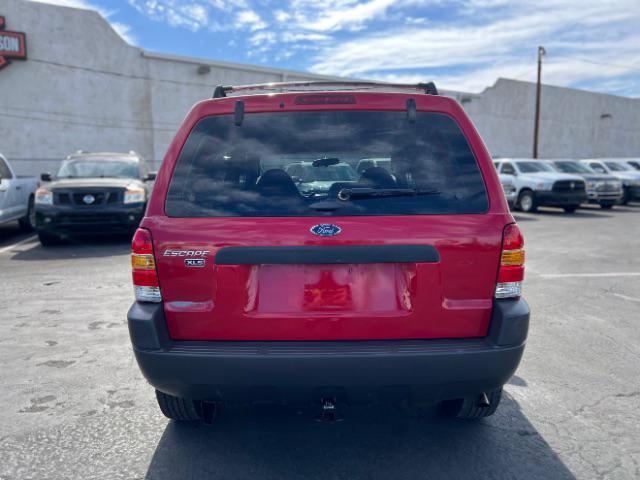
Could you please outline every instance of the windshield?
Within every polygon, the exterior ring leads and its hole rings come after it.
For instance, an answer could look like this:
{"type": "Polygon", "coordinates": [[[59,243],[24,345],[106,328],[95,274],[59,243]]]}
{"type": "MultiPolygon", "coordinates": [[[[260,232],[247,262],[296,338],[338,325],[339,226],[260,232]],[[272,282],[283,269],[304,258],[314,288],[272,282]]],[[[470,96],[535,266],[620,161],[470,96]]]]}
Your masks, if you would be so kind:
{"type": "Polygon", "coordinates": [[[633,169],[631,167],[621,163],[613,162],[604,162],[611,171],[628,171],[633,169]]]}
{"type": "Polygon", "coordinates": [[[594,173],[593,171],[586,166],[578,162],[570,161],[557,161],[553,164],[560,172],[567,173],[585,174],[594,173]]]}
{"type": "Polygon", "coordinates": [[[548,165],[544,163],[535,161],[522,161],[520,162],[516,162],[517,167],[521,173],[551,172],[554,170],[548,165]]]}
{"type": "Polygon", "coordinates": [[[405,112],[321,111],[247,114],[241,126],[236,126],[231,116],[213,116],[202,119],[191,132],[177,161],[166,199],[166,211],[169,216],[269,216],[376,215],[462,213],[481,213],[487,211],[488,205],[484,183],[474,156],[457,124],[450,117],[440,114],[418,112],[415,121],[409,121],[405,112]]]}
{"type": "Polygon", "coordinates": [[[98,178],[102,177],[121,178],[138,178],[138,166],[135,162],[123,160],[100,159],[95,158],[93,159],[82,159],[64,160],[56,176],[59,178],[98,178]]]}

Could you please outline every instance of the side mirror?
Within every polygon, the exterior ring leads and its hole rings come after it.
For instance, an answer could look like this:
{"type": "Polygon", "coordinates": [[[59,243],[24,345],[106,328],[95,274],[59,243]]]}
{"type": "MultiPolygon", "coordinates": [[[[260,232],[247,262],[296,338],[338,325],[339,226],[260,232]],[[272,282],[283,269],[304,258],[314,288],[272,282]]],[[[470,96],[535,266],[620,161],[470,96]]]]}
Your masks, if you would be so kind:
{"type": "Polygon", "coordinates": [[[52,179],[51,173],[47,172],[43,173],[41,173],[40,177],[41,181],[46,182],[50,182],[52,179]]]}
{"type": "Polygon", "coordinates": [[[157,176],[157,172],[149,172],[144,179],[145,182],[149,181],[153,181],[155,180],[157,176]]]}

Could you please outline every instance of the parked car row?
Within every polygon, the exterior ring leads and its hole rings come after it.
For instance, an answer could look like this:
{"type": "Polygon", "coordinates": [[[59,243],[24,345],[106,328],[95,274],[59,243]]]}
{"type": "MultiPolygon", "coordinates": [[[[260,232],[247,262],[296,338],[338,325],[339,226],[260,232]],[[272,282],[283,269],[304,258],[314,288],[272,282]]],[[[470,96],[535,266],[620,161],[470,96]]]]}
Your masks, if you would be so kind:
{"type": "Polygon", "coordinates": [[[632,159],[587,159],[583,160],[561,159],[541,160],[506,158],[493,161],[499,173],[505,195],[510,206],[525,212],[535,212],[539,206],[550,206],[563,208],[567,212],[574,212],[582,203],[594,203],[607,210],[618,204],[625,204],[633,200],[640,200],[640,162],[632,159]]]}

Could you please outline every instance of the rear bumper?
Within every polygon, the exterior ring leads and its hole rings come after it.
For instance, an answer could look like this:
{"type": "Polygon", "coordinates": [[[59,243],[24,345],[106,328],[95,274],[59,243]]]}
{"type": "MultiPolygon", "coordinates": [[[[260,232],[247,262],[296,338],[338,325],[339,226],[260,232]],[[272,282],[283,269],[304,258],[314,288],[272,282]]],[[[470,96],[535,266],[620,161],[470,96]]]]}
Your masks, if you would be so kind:
{"type": "Polygon", "coordinates": [[[117,232],[128,232],[137,227],[144,215],[144,205],[139,204],[134,206],[94,207],[85,207],[81,208],[50,206],[36,206],[36,226],[38,230],[63,234],[71,234],[117,232]]]}
{"type": "Polygon", "coordinates": [[[563,193],[548,191],[536,191],[535,194],[536,200],[539,205],[552,206],[557,206],[561,207],[566,206],[577,206],[587,201],[587,196],[586,192],[578,193],[563,193]]]}
{"type": "Polygon", "coordinates": [[[135,356],[144,376],[158,390],[180,397],[225,401],[231,403],[252,401],[299,402],[315,401],[328,396],[355,403],[391,398],[401,398],[421,402],[435,402],[490,390],[504,385],[514,373],[523,354],[529,321],[529,309],[525,300],[496,300],[489,334],[486,338],[429,340],[288,342],[206,342],[172,341],[167,332],[162,305],[134,303],[128,314],[128,323],[135,356]]]}

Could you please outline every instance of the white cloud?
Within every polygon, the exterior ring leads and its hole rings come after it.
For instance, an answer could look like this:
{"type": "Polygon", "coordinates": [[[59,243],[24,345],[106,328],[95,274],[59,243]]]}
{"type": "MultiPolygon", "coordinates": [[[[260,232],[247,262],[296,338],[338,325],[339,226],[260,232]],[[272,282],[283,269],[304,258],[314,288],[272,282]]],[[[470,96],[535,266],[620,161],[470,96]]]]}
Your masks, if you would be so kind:
{"type": "Polygon", "coordinates": [[[255,11],[251,10],[241,10],[236,16],[236,27],[240,29],[247,28],[253,31],[263,29],[267,27],[267,25],[255,11]]]}
{"type": "Polygon", "coordinates": [[[499,8],[504,4],[500,1],[475,1],[464,7],[470,16],[463,16],[452,22],[424,27],[414,25],[361,35],[345,42],[331,44],[320,50],[310,70],[318,73],[390,80],[408,79],[412,81],[435,79],[445,88],[478,91],[493,83],[500,76],[512,78],[519,75],[528,80],[534,79],[536,45],[544,44],[549,54],[545,60],[544,81],[551,84],[569,85],[590,80],[596,82],[640,70],[637,53],[640,37],[633,26],[640,21],[640,8],[631,8],[635,0],[591,4],[570,0],[562,3],[542,0],[535,4],[509,3],[505,11],[489,16],[477,24],[477,8],[499,8]],[[608,68],[601,63],[617,64],[618,68],[608,68]],[[576,57],[587,57],[591,63],[576,57]]]}
{"type": "Polygon", "coordinates": [[[199,2],[185,2],[178,0],[129,0],[129,4],[140,12],[157,21],[166,21],[170,26],[177,27],[183,27],[195,32],[205,28],[217,29],[218,25],[214,22],[210,22],[209,17],[209,10],[207,6],[199,2]]]}
{"type": "Polygon", "coordinates": [[[329,0],[321,2],[314,0],[294,0],[292,4],[293,16],[296,20],[298,28],[317,31],[327,31],[345,29],[355,30],[363,28],[366,23],[377,17],[384,15],[389,7],[399,2],[395,0],[371,0],[360,3],[350,0],[329,0]]]}

